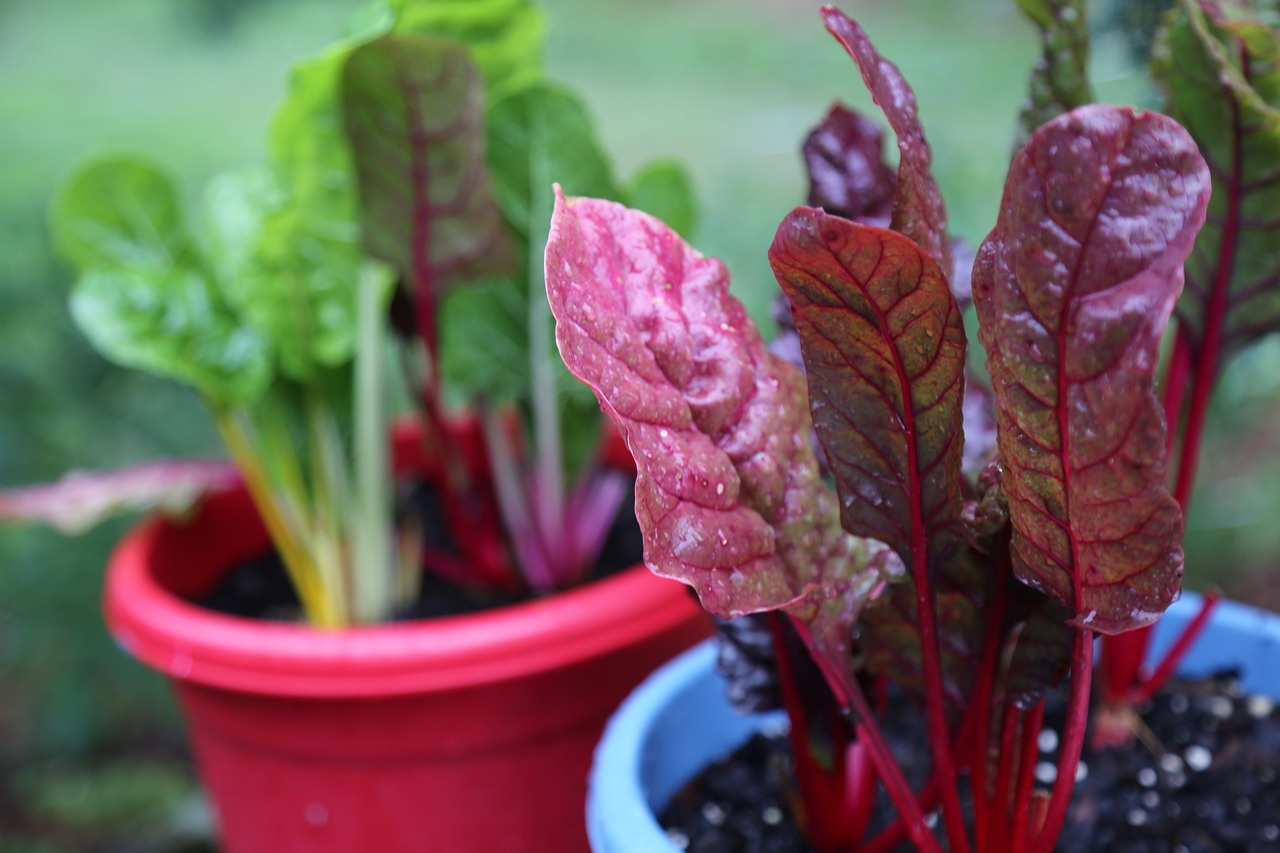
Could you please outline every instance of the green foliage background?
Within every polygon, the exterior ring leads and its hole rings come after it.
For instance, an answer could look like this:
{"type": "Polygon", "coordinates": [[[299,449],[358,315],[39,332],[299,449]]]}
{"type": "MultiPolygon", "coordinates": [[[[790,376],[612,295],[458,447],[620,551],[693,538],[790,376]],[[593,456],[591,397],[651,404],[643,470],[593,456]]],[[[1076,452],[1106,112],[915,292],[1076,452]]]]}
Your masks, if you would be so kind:
{"type": "MultiPolygon", "coordinates": [[[[46,210],[59,178],[88,153],[125,149],[153,155],[194,188],[216,172],[265,160],[267,124],[292,60],[314,52],[342,33],[356,0],[189,0],[166,4],[102,0],[0,0],[0,485],[54,478],[68,468],[109,466],[156,456],[222,452],[193,394],[169,384],[110,367],[72,329],[66,305],[70,278],[49,247],[46,210]]],[[[694,245],[727,261],[747,307],[769,334],[768,303],[774,287],[764,253],[779,219],[804,197],[798,143],[835,97],[872,109],[850,60],[822,30],[815,0],[549,0],[548,62],[552,78],[577,91],[593,111],[604,146],[622,176],[656,157],[676,157],[694,174],[701,214],[694,245]]],[[[124,524],[115,524],[75,541],[37,530],[0,529],[0,767],[54,757],[79,762],[142,743],[182,746],[177,719],[161,680],[115,651],[97,615],[101,567],[124,524]]],[[[858,18],[916,89],[955,231],[976,244],[994,220],[1027,70],[1037,50],[1033,31],[1007,0],[845,0],[840,7],[858,18]]],[[[1275,489],[1275,404],[1280,348],[1270,343],[1232,369],[1219,396],[1187,539],[1189,573],[1196,583],[1270,563],[1276,552],[1280,490],[1275,489]]],[[[1115,33],[1096,33],[1093,72],[1101,100],[1149,103],[1151,96],[1115,33]]],[[[1099,20],[1122,20],[1106,14],[1113,3],[1097,3],[1099,20]]]]}

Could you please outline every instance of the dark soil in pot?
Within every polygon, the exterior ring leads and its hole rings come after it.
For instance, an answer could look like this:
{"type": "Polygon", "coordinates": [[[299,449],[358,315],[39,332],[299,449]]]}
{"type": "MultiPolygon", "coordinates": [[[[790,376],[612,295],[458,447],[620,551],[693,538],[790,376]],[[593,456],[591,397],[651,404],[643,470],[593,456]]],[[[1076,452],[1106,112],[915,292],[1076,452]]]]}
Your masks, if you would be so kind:
{"type": "MultiPolygon", "coordinates": [[[[291,621],[301,618],[300,605],[280,559],[273,551],[257,559],[233,568],[209,594],[196,602],[209,609],[231,615],[291,621]]],[[[399,621],[467,614],[529,601],[533,596],[524,589],[509,590],[459,584],[437,574],[425,571],[417,602],[395,617],[399,621]]],[[[590,581],[604,578],[641,563],[643,554],[642,538],[634,517],[633,497],[628,496],[614,521],[599,558],[590,575],[590,581]]],[[[443,514],[437,493],[432,488],[420,485],[413,489],[408,500],[412,512],[416,513],[427,546],[452,554],[458,553],[448,531],[440,522],[443,514]]]]}
{"type": "MultiPolygon", "coordinates": [[[[1272,699],[1246,695],[1231,674],[1196,682],[1174,682],[1142,712],[1149,734],[1131,748],[1086,752],[1065,830],[1056,853],[1268,853],[1280,852],[1280,712],[1272,699]]],[[[709,768],[676,796],[659,820],[678,848],[699,853],[814,853],[803,841],[788,807],[784,788],[790,754],[784,737],[758,737],[732,755],[709,768]]],[[[1042,763],[1037,767],[1038,780],[1045,786],[1052,782],[1058,740],[1049,724],[1040,742],[1042,763]]],[[[907,733],[889,731],[889,739],[902,744],[907,733]]]]}

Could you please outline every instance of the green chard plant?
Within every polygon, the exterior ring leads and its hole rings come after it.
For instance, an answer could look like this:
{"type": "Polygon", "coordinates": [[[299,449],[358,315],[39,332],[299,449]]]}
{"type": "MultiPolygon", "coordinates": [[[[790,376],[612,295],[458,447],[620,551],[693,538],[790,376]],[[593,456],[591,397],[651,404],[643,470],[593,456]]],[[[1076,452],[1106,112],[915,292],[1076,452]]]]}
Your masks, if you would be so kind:
{"type": "Polygon", "coordinates": [[[1214,597],[1153,673],[1142,669],[1148,632],[1181,588],[1183,518],[1210,389],[1228,357],[1271,329],[1280,253],[1274,189],[1280,185],[1280,34],[1262,12],[1244,3],[1181,0],[1162,21],[1153,68],[1170,116],[1090,103],[1085,5],[1081,0],[1018,0],[1040,31],[1043,48],[995,226],[972,257],[951,236],[912,89],[856,23],[832,7],[822,10],[827,27],[849,53],[898,140],[897,174],[882,162],[880,132],[870,121],[836,105],[805,142],[811,201],[783,218],[768,255],[787,302],[774,354],[728,289],[729,273],[654,218],[611,202],[559,195],[546,256],[546,279],[562,356],[623,433],[639,468],[636,508],[651,570],[693,585],[706,609],[728,621],[721,652],[747,704],[771,701],[772,686],[789,717],[797,815],[810,843],[820,851],[889,851],[908,841],[918,849],[1015,853],[1053,850],[1066,816],[1097,682],[1103,716],[1124,705],[1131,712],[1167,678],[1209,614],[1214,597]],[[916,706],[932,768],[922,784],[910,785],[882,735],[891,691],[916,706]],[[1050,689],[1065,693],[1065,718],[1053,784],[1037,788],[1037,745],[1050,689]],[[977,312],[987,375],[968,376],[962,310],[977,312]],[[872,804],[881,785],[897,810],[893,821],[868,838],[872,804]],[[776,672],[762,677],[755,665],[770,657],[776,672]],[[1095,676],[1094,639],[1103,649],[1095,676]]]}
{"type": "MultiPolygon", "coordinates": [[[[626,186],[616,183],[581,100],[544,77],[541,58],[544,17],[528,0],[383,0],[361,12],[356,33],[293,68],[289,90],[270,127],[268,165],[216,177],[206,186],[194,217],[164,169],[137,156],[104,156],[85,164],[69,178],[53,206],[53,229],[58,248],[80,274],[70,301],[76,323],[107,358],[189,384],[201,394],[275,542],[308,621],[324,629],[389,619],[416,597],[423,567],[466,585],[487,584],[547,593],[586,578],[626,492],[629,475],[603,465],[601,420],[591,397],[569,378],[555,353],[540,264],[554,178],[577,192],[629,201],[690,229],[693,220],[691,190],[681,170],[668,162],[645,168],[626,186]],[[444,466],[439,486],[455,553],[396,532],[387,442],[392,350],[418,403],[424,445],[444,466]],[[483,423],[479,441],[463,425],[468,416],[483,423]]],[[[231,471],[215,461],[153,462],[119,472],[73,475],[58,484],[0,492],[0,518],[39,519],[72,529],[121,508],[187,503],[203,489],[227,484],[231,471]]]]}

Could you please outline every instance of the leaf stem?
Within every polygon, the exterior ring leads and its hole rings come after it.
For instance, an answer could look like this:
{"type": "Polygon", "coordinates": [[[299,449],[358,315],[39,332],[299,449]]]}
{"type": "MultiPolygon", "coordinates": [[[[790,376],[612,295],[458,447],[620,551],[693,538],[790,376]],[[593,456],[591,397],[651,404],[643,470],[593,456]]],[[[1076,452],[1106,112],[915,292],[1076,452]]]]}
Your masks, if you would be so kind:
{"type": "Polygon", "coordinates": [[[1056,777],[1052,789],[1044,823],[1034,837],[1032,850],[1051,850],[1055,845],[1065,820],[1083,745],[1087,723],[1093,659],[1093,633],[1087,629],[1077,627],[1070,679],[1071,689],[1063,732],[1056,777]]]}

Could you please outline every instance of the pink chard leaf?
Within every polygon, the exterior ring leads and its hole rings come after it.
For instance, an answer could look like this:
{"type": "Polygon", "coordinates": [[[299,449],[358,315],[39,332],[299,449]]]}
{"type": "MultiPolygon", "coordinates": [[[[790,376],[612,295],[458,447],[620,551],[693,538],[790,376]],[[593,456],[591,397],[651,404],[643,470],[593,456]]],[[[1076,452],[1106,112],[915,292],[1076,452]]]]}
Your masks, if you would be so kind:
{"type": "Polygon", "coordinates": [[[223,460],[181,459],[146,462],[113,471],[75,471],[52,483],[0,491],[0,522],[45,524],[67,534],[81,533],[117,515],[159,509],[174,515],[184,513],[207,492],[228,488],[239,481],[239,475],[233,463],[223,460]]]}
{"type": "Polygon", "coordinates": [[[890,228],[910,238],[929,254],[939,266],[947,280],[951,278],[953,266],[947,233],[947,217],[942,195],[931,173],[932,154],[919,119],[916,97],[895,65],[880,55],[863,29],[854,21],[833,7],[824,7],[822,12],[827,28],[857,63],[864,81],[897,137],[900,156],[896,191],[890,228]]]}
{"type": "Polygon", "coordinates": [[[1062,602],[1075,625],[1106,633],[1122,632],[1154,621],[1177,593],[1182,566],[1180,509],[1165,488],[1165,423],[1153,390],[1159,340],[1182,285],[1182,264],[1203,221],[1209,190],[1208,170],[1189,135],[1168,117],[1113,107],[1085,107],[1051,121],[1036,132],[1011,164],[998,223],[979,250],[972,286],[997,405],[1002,484],[1013,527],[1013,570],[1020,580],[1062,602]]]}
{"type": "MultiPolygon", "coordinates": [[[[980,634],[976,608],[966,603],[971,595],[981,600],[985,581],[954,557],[963,538],[961,489],[962,405],[966,343],[959,308],[937,263],[910,239],[891,231],[862,225],[809,208],[797,208],[782,222],[770,251],[771,266],[790,303],[805,362],[816,429],[838,488],[843,526],[855,536],[876,538],[895,550],[915,578],[944,576],[935,593],[950,636],[942,637],[943,652],[972,646],[961,637],[980,634]]],[[[887,605],[868,611],[866,629],[877,638],[867,644],[873,668],[897,669],[899,676],[920,668],[920,631],[914,585],[911,581],[896,589],[887,605]]],[[[953,664],[947,674],[963,680],[967,667],[953,664]]],[[[954,679],[947,691],[957,700],[964,690],[954,679]]]]}
{"type": "Polygon", "coordinates": [[[572,373],[591,387],[624,436],[637,464],[636,511],[645,539],[645,561],[654,572],[693,585],[707,610],[725,618],[789,606],[802,618],[818,620],[817,631],[838,644],[849,632],[859,609],[897,562],[877,543],[861,542],[840,530],[835,496],[821,481],[809,439],[811,428],[800,372],[769,353],[741,304],[728,294],[728,273],[719,261],[702,257],[657,219],[614,203],[585,198],[568,200],[558,193],[546,256],[546,279],[561,354],[572,373]]]}

